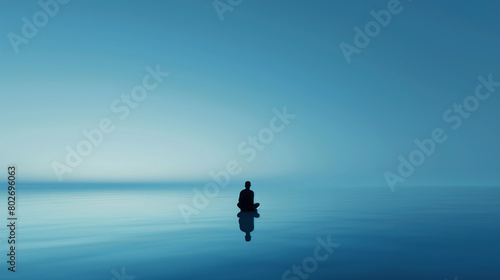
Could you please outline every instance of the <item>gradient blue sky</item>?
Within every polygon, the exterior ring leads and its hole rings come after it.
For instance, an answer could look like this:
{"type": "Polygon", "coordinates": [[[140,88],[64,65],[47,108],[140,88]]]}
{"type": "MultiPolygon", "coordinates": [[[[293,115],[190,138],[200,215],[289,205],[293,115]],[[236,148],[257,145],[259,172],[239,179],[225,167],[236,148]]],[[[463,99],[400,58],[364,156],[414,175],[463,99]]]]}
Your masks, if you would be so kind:
{"type": "Polygon", "coordinates": [[[74,146],[83,138],[81,130],[95,128],[102,118],[111,118],[117,127],[73,172],[64,176],[67,181],[176,181],[209,180],[208,172],[222,169],[231,158],[243,163],[243,171],[237,178],[318,178],[351,184],[386,185],[383,172],[396,172],[399,155],[407,156],[415,147],[412,141],[429,137],[433,128],[442,127],[449,137],[404,184],[479,185],[498,185],[500,156],[499,141],[500,89],[480,104],[479,108],[455,131],[442,118],[444,112],[474,92],[478,76],[492,74],[494,80],[500,80],[500,28],[497,1],[400,1],[403,8],[369,45],[347,63],[339,47],[342,41],[353,45],[354,28],[373,20],[370,11],[384,9],[389,1],[244,1],[220,20],[211,1],[72,1],[62,7],[55,17],[15,53],[7,36],[10,31],[21,35],[22,17],[30,19],[40,8],[36,1],[1,0],[0,5],[0,35],[0,71],[1,119],[0,150],[2,166],[15,163],[23,180],[35,181],[57,181],[51,165],[55,161],[64,162],[66,145],[74,146]],[[238,144],[265,127],[273,116],[272,109],[284,107],[297,117],[249,164],[236,151],[238,144]],[[141,83],[147,65],[158,66],[171,75],[122,121],[110,109],[111,102],[141,83]]]}

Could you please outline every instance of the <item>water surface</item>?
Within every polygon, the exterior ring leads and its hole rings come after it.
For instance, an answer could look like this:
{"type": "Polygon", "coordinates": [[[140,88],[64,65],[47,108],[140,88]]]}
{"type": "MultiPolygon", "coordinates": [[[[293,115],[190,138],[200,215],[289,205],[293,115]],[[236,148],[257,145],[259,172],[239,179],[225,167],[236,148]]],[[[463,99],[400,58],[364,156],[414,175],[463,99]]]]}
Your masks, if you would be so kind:
{"type": "MultiPolygon", "coordinates": [[[[183,279],[281,279],[288,269],[292,272],[282,279],[302,279],[293,273],[292,266],[309,265],[308,272],[301,268],[301,273],[311,279],[488,279],[500,279],[500,193],[499,188],[473,187],[403,187],[393,193],[386,187],[358,187],[326,186],[322,187],[255,184],[256,202],[260,202],[259,217],[255,219],[250,243],[245,241],[245,233],[241,231],[236,204],[240,186],[231,185],[224,189],[186,223],[178,207],[182,203],[192,206],[193,187],[201,188],[204,184],[188,185],[161,185],[71,184],[59,185],[31,184],[18,191],[17,273],[8,272],[5,261],[0,273],[1,279],[133,279],[183,279]],[[327,259],[313,262],[315,249],[319,246],[318,239],[339,245],[331,252],[324,248],[319,251],[327,259]]],[[[8,234],[4,229],[1,242],[2,252],[7,249],[6,238],[8,234]]]]}

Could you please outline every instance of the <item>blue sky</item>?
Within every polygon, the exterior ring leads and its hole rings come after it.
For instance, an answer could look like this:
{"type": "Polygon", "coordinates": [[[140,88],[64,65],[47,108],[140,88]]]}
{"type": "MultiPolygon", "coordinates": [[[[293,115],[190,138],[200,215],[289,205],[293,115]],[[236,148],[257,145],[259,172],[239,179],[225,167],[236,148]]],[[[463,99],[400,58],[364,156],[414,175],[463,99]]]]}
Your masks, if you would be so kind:
{"type": "Polygon", "coordinates": [[[211,1],[71,1],[64,5],[58,3],[59,11],[25,44],[19,44],[17,55],[8,37],[10,32],[22,36],[23,17],[33,21],[33,15],[42,10],[37,1],[0,1],[2,22],[0,29],[1,119],[0,149],[2,165],[16,164],[25,181],[58,181],[51,164],[65,161],[66,146],[74,147],[83,140],[82,129],[95,129],[103,118],[109,118],[116,127],[71,173],[64,174],[65,181],[180,181],[209,180],[208,172],[220,170],[232,159],[242,163],[243,170],[237,178],[318,178],[352,184],[385,185],[384,171],[397,172],[399,154],[406,158],[416,147],[413,140],[429,138],[433,129],[442,128],[448,137],[403,184],[450,185],[498,185],[499,143],[500,88],[487,99],[455,130],[443,118],[443,113],[474,93],[479,77],[492,75],[494,81],[500,81],[500,27],[497,17],[498,5],[496,1],[467,2],[445,1],[400,1],[401,13],[391,15],[391,21],[348,63],[339,46],[343,42],[354,45],[355,25],[363,29],[367,23],[374,20],[370,12],[385,9],[390,1],[245,1],[224,13],[222,22],[211,1]],[[269,125],[274,108],[284,108],[296,116],[250,163],[236,150],[240,143],[269,125]],[[110,110],[110,104],[142,83],[147,67],[157,67],[170,74],[123,120],[110,110]]]}

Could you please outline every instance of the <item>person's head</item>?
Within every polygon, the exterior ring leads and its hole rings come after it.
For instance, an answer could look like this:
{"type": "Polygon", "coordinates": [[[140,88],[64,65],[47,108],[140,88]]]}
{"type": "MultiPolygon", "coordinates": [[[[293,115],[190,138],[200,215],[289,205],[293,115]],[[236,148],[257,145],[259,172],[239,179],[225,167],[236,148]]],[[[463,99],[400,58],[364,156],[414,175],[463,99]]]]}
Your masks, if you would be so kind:
{"type": "Polygon", "coordinates": [[[250,240],[251,242],[251,236],[249,232],[247,232],[245,236],[245,241],[249,242],[250,240]]]}
{"type": "Polygon", "coordinates": [[[250,181],[246,181],[245,183],[245,187],[246,189],[250,189],[251,183],[250,181]]]}

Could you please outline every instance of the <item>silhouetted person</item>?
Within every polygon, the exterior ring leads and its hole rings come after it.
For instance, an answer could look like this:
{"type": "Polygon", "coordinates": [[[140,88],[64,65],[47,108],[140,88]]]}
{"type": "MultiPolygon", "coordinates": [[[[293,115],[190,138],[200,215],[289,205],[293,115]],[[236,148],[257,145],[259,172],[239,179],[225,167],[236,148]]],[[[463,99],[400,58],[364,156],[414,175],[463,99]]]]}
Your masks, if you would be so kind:
{"type": "Polygon", "coordinates": [[[261,216],[258,213],[254,211],[255,212],[240,212],[236,215],[239,217],[239,223],[240,229],[241,231],[246,233],[245,238],[245,239],[248,243],[251,239],[250,231],[251,233],[254,229],[254,218],[257,218],[261,216]]]}
{"type": "Polygon", "coordinates": [[[250,181],[246,181],[245,184],[245,189],[240,192],[239,198],[239,202],[237,205],[240,209],[242,211],[256,211],[260,204],[258,203],[254,203],[254,193],[250,188],[251,184],[250,181]]]}

